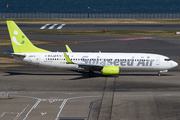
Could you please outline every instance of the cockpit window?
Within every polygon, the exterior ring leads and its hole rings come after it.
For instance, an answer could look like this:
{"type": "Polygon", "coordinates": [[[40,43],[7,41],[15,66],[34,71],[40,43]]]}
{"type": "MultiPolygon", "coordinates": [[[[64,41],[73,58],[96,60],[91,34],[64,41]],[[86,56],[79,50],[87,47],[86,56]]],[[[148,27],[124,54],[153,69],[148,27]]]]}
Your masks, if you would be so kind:
{"type": "Polygon", "coordinates": [[[172,59],[163,59],[166,61],[170,61],[172,59]]]}

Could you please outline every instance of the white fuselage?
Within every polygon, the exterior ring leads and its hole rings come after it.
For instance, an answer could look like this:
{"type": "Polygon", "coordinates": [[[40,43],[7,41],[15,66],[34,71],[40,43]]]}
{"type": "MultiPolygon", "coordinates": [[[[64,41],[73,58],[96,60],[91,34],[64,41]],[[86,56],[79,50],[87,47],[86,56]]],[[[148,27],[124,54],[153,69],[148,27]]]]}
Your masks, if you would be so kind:
{"type": "MultiPolygon", "coordinates": [[[[98,53],[74,52],[70,53],[66,52],[66,53],[69,57],[73,63],[74,63],[99,66],[119,66],[120,70],[137,70],[158,71],[167,70],[177,66],[177,63],[171,60],[167,57],[162,55],[155,54],[141,53],[98,53]]],[[[75,64],[67,64],[63,52],[49,52],[45,53],[28,53],[22,54],[24,53],[19,53],[17,54],[27,55],[24,57],[19,57],[15,56],[14,58],[22,61],[26,63],[42,66],[50,67],[55,68],[71,68],[71,69],[75,68],[79,69],[79,65],[75,64]]]]}

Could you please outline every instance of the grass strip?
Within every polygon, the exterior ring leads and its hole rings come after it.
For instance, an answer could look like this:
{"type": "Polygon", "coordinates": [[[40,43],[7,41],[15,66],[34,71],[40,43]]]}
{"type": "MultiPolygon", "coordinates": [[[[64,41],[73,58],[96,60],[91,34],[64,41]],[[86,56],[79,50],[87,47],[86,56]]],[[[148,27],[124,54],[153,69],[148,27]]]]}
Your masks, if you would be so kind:
{"type": "MultiPolygon", "coordinates": [[[[54,30],[26,30],[22,31],[26,34],[26,33],[41,34],[78,34],[91,35],[95,34],[96,36],[96,34],[103,35],[134,35],[151,36],[164,36],[179,37],[180,35],[175,35],[174,32],[179,31],[180,31],[180,30],[106,30],[106,32],[102,31],[104,30],[88,31],[89,30],[80,31],[76,30],[72,31],[54,30]]],[[[48,42],[36,41],[35,40],[33,41],[32,42],[37,45],[38,44],[51,44],[51,42],[48,42]]],[[[3,30],[0,31],[1,32],[7,32],[9,31],[3,30]]]]}
{"type": "Polygon", "coordinates": [[[24,66],[22,65],[0,65],[0,69],[11,68],[24,66]]]}
{"type": "Polygon", "coordinates": [[[0,57],[0,63],[22,63],[22,62],[15,59],[3,57],[0,57]]]}
{"type": "Polygon", "coordinates": [[[82,34],[89,35],[97,34],[104,35],[137,35],[148,36],[146,35],[151,36],[173,36],[173,37],[177,36],[179,37],[180,35],[175,35],[174,32],[176,31],[172,30],[107,30],[105,33],[103,30],[95,31],[70,31],[54,30],[47,30],[39,31],[41,30],[33,31],[27,30],[29,31],[23,31],[26,33],[31,33],[46,34],[80,34],[84,35],[82,34]]]}
{"type": "MultiPolygon", "coordinates": [[[[31,42],[35,45],[42,45],[51,44],[55,44],[53,42],[39,41],[35,40],[31,40],[31,42]]],[[[11,46],[11,41],[7,39],[0,39],[0,46],[11,46]]]]}

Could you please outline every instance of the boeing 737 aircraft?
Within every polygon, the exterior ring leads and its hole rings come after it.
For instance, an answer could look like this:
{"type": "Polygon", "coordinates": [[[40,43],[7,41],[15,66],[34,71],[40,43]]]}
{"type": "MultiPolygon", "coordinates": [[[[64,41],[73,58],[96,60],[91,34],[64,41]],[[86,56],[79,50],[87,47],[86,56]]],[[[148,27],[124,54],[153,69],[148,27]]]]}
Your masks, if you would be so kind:
{"type": "Polygon", "coordinates": [[[66,45],[68,52],[52,52],[34,46],[30,41],[20,29],[13,21],[7,21],[7,24],[12,44],[14,52],[12,53],[11,53],[15,59],[22,61],[26,63],[42,66],[54,68],[69,68],[82,69],[86,71],[89,71],[89,76],[93,76],[94,74],[93,70],[94,71],[101,71],[103,75],[117,75],[121,72],[119,71],[127,70],[148,71],[156,71],[160,74],[162,72],[167,72],[169,68],[170,69],[175,67],[178,65],[176,62],[165,56],[156,54],[140,53],[103,53],[99,52],[95,53],[83,52],[72,52],[70,48],[66,45]]]}

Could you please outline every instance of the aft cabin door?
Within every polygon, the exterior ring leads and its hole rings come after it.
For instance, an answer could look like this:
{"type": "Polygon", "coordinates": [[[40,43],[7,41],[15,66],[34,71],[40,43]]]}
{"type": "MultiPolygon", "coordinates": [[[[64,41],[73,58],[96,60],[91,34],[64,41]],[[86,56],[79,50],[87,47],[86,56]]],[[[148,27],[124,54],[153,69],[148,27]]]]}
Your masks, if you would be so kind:
{"type": "Polygon", "coordinates": [[[160,63],[160,58],[158,57],[156,57],[156,65],[159,65],[160,63]]]}

